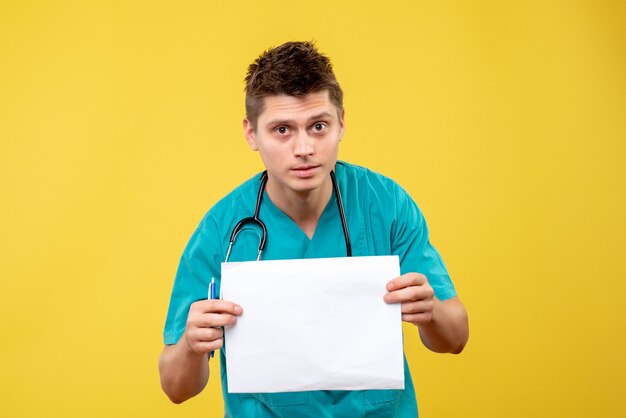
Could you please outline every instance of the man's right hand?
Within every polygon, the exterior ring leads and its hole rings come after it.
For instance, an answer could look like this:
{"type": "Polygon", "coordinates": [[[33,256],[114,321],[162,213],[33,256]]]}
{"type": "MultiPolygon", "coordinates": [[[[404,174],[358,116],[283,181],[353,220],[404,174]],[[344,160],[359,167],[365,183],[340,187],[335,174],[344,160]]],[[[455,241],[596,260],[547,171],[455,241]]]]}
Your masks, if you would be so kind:
{"type": "Polygon", "coordinates": [[[242,308],[238,305],[229,301],[219,300],[201,300],[192,304],[189,311],[185,332],[183,336],[189,349],[195,353],[202,354],[217,350],[223,346],[223,330],[221,327],[235,325],[238,316],[242,314],[242,308]]]}

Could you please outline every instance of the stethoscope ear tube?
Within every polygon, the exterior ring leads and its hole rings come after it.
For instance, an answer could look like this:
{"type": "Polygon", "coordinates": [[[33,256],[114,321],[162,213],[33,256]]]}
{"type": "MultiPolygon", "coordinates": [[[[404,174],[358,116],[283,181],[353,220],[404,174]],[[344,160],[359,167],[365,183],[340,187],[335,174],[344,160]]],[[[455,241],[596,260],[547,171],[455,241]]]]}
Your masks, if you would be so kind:
{"type": "Polygon", "coordinates": [[[253,217],[248,217],[243,219],[238,222],[232,231],[229,244],[224,262],[228,262],[228,261],[232,248],[237,236],[245,224],[250,223],[257,224],[262,230],[262,235],[261,233],[258,249],[257,261],[259,261],[266,244],[267,236],[267,232],[265,224],[259,218],[260,207],[262,200],[268,177],[267,171],[263,171],[261,178],[261,182],[258,193],[253,217]]]}
{"type": "Polygon", "coordinates": [[[341,195],[336,178],[334,170],[330,172],[333,187],[336,197],[336,199],[343,229],[346,247],[346,252],[348,257],[352,257],[351,242],[347,222],[344,211],[343,203],[341,195]]]}
{"type": "Polygon", "coordinates": [[[261,239],[259,244],[258,251],[257,261],[259,261],[261,257],[262,252],[265,248],[267,237],[267,232],[265,224],[261,221],[259,217],[260,207],[263,196],[263,192],[266,186],[267,181],[268,177],[267,171],[264,171],[261,177],[261,185],[259,189],[254,215],[254,219],[259,226],[261,227],[262,231],[261,239]]]}

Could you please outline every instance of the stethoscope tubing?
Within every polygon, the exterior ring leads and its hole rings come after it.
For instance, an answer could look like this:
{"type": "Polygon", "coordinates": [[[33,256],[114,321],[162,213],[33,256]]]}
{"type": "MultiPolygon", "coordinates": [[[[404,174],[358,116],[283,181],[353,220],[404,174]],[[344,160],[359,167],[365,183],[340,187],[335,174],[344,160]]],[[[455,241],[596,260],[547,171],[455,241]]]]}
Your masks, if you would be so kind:
{"type": "MultiPolygon", "coordinates": [[[[264,171],[261,176],[261,182],[258,193],[254,212],[253,216],[242,219],[235,226],[231,234],[229,244],[224,262],[228,262],[231,253],[232,247],[238,235],[246,224],[256,224],[261,228],[262,232],[260,239],[256,261],[260,260],[267,241],[267,229],[264,223],[259,217],[260,208],[268,177],[267,171],[264,171]]],[[[352,256],[351,242],[343,205],[341,194],[339,189],[334,171],[330,172],[333,189],[335,194],[342,225],[346,246],[346,253],[348,257],[352,256]]]]}

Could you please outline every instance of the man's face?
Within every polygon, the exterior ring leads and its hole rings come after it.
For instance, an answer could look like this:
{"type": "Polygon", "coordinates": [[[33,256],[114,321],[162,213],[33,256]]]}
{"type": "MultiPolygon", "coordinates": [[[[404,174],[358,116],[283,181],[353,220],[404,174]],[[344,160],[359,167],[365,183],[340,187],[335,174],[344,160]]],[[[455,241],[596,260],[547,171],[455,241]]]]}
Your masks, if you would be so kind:
{"type": "Polygon", "coordinates": [[[344,114],[339,117],[336,106],[329,99],[328,92],[324,90],[301,97],[282,95],[264,97],[264,110],[258,117],[256,131],[248,120],[244,120],[244,132],[252,150],[258,150],[269,175],[268,187],[272,186],[272,191],[287,196],[293,191],[299,194],[313,192],[329,184],[329,172],[334,169],[338,154],[338,145],[343,135],[344,125],[344,114]]]}

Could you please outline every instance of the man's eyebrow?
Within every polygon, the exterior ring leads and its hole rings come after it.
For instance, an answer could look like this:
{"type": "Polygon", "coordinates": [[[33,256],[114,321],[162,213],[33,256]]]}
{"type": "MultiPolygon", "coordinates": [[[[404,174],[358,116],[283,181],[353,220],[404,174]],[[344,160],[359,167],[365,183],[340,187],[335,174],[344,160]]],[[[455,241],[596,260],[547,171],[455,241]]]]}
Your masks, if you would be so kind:
{"type": "Polygon", "coordinates": [[[328,118],[333,116],[331,113],[327,112],[322,112],[322,113],[311,116],[308,120],[309,121],[325,118],[328,118]]]}
{"type": "MultiPolygon", "coordinates": [[[[293,119],[276,119],[268,121],[267,125],[270,126],[287,125],[296,124],[296,121],[293,119]]],[[[327,111],[321,113],[310,116],[307,120],[307,122],[312,122],[310,121],[326,118],[332,118],[333,115],[329,112],[325,112],[327,111]]]]}
{"type": "Polygon", "coordinates": [[[273,119],[275,120],[270,120],[267,124],[268,126],[287,125],[294,124],[296,120],[292,119],[273,119]]]}

